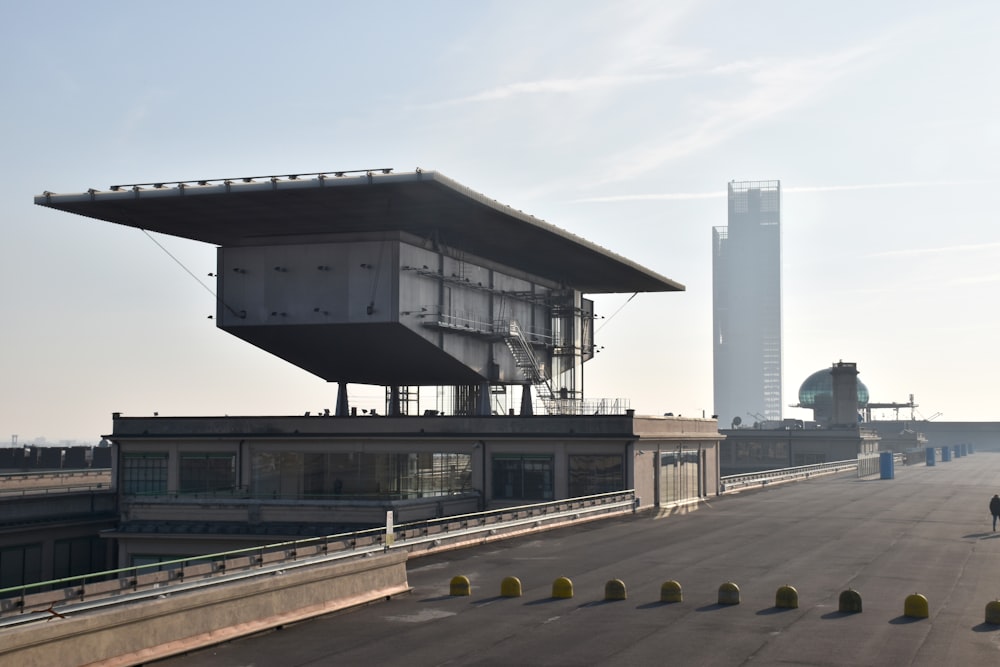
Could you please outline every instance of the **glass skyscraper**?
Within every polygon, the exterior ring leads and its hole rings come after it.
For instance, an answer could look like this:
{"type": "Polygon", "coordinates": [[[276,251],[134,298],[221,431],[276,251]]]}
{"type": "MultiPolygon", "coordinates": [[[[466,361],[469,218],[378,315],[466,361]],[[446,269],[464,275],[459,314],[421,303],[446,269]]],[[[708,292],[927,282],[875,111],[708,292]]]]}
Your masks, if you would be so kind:
{"type": "Polygon", "coordinates": [[[736,425],[781,420],[781,318],[780,181],[733,181],[728,184],[728,226],[713,227],[713,322],[714,408],[721,429],[736,425]]]}

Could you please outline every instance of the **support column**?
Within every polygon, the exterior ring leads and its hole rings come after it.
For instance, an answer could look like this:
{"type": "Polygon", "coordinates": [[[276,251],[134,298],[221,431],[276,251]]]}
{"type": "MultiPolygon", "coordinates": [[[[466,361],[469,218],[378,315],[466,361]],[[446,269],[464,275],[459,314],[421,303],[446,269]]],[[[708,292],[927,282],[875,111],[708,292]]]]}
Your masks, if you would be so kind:
{"type": "Polygon", "coordinates": [[[349,412],[349,406],[347,388],[347,382],[342,381],[338,383],[338,394],[335,415],[338,417],[348,416],[349,412]]]}
{"type": "Polygon", "coordinates": [[[488,381],[484,381],[479,384],[479,389],[477,399],[477,409],[476,411],[479,416],[491,416],[491,402],[490,385],[488,381]]]}
{"type": "Polygon", "coordinates": [[[531,390],[531,385],[529,384],[522,385],[522,390],[520,412],[520,416],[533,416],[533,412],[531,390]]]}

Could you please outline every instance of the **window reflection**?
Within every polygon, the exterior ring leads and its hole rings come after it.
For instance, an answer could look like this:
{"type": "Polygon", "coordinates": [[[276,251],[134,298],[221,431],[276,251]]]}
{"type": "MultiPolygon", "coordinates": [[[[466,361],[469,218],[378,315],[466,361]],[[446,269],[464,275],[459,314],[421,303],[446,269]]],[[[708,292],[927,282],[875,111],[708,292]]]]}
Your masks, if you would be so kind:
{"type": "Polygon", "coordinates": [[[455,453],[397,453],[258,451],[252,455],[252,495],[258,497],[296,499],[346,498],[359,499],[405,499],[456,494],[471,491],[471,455],[455,453]]]}

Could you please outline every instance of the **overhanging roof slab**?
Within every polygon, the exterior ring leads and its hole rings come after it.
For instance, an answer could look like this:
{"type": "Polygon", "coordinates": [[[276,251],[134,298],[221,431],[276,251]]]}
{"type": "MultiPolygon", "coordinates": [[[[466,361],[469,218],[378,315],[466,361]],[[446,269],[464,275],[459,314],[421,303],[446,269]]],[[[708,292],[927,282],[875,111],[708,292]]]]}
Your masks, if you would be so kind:
{"type": "Polygon", "coordinates": [[[320,235],[400,231],[507,265],[590,294],[640,292],[681,291],[685,286],[557,227],[488,198],[434,171],[402,174],[371,172],[358,176],[320,174],[312,178],[274,177],[119,186],[112,190],[60,195],[48,192],[35,198],[36,204],[100,220],[222,246],[254,245],[264,243],[289,243],[320,235]]]}

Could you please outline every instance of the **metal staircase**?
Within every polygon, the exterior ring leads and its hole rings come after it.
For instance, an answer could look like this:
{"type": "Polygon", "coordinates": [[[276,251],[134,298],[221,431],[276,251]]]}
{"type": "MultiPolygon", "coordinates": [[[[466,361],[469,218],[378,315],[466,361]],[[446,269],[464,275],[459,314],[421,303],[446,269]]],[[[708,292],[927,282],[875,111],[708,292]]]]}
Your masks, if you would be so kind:
{"type": "Polygon", "coordinates": [[[496,329],[501,332],[504,340],[525,380],[534,386],[539,397],[547,406],[553,399],[552,389],[547,375],[543,366],[539,364],[534,354],[531,343],[524,334],[519,324],[514,320],[498,323],[496,329]]]}

